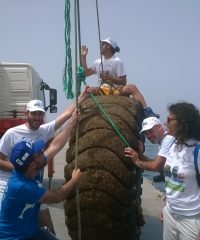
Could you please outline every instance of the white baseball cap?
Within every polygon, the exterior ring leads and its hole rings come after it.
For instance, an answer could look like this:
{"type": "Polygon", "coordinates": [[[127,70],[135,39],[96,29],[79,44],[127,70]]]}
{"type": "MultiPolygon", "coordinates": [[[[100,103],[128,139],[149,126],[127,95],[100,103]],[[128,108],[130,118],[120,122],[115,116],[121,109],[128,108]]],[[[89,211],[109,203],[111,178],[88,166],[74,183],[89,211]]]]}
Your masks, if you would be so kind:
{"type": "Polygon", "coordinates": [[[109,44],[115,49],[116,49],[117,45],[116,41],[115,41],[109,37],[110,38],[107,38],[103,40],[101,40],[101,42],[105,42],[109,44]]]}
{"type": "Polygon", "coordinates": [[[36,99],[34,100],[30,100],[32,101],[28,102],[26,109],[26,111],[32,112],[37,111],[41,111],[45,113],[43,102],[40,100],[36,99]]]}
{"type": "Polygon", "coordinates": [[[147,117],[149,118],[145,118],[142,123],[142,130],[139,132],[141,133],[148,130],[152,129],[155,125],[161,125],[161,123],[159,119],[155,117],[147,117]]]}

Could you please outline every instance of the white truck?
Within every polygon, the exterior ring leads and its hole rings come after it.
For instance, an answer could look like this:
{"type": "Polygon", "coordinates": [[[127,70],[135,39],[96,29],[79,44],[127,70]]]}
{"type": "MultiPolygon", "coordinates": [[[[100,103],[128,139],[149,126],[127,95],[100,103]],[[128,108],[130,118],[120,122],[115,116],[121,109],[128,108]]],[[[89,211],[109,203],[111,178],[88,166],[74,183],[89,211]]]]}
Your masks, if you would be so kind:
{"type": "MultiPolygon", "coordinates": [[[[20,63],[0,62],[0,139],[7,129],[25,123],[26,119],[24,114],[27,102],[33,99],[38,99],[43,100],[46,112],[49,108],[51,113],[55,113],[57,110],[56,103],[57,105],[57,93],[56,89],[53,89],[48,86],[30,64],[26,63],[20,63]],[[46,102],[45,95],[49,95],[48,107],[46,102]],[[49,94],[45,94],[45,91],[49,91],[49,94]]],[[[53,159],[48,165],[49,189],[54,170],[54,164],[53,159]]]]}
{"type": "Polygon", "coordinates": [[[56,89],[52,89],[43,81],[39,75],[30,64],[26,63],[16,63],[0,62],[0,138],[8,128],[24,123],[26,121],[24,115],[26,103],[33,99],[39,99],[43,101],[46,109],[50,108],[50,112],[56,112],[57,110],[56,103],[57,105],[57,93],[56,89]],[[49,96],[48,107],[45,99],[45,90],[49,91],[49,96]]]}

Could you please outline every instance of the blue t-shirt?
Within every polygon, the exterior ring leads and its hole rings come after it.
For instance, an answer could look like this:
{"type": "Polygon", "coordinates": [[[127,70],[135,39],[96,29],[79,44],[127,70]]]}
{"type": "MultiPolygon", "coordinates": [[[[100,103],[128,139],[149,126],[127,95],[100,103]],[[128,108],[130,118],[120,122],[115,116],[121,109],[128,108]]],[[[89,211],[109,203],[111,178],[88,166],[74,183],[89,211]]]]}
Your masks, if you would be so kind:
{"type": "Polygon", "coordinates": [[[13,171],[8,183],[7,187],[4,193],[2,203],[0,215],[0,239],[9,240],[18,239],[29,238],[35,235],[39,230],[38,219],[40,208],[40,203],[37,201],[44,195],[45,191],[42,185],[39,181],[34,179],[30,179],[19,173],[13,171]]]}

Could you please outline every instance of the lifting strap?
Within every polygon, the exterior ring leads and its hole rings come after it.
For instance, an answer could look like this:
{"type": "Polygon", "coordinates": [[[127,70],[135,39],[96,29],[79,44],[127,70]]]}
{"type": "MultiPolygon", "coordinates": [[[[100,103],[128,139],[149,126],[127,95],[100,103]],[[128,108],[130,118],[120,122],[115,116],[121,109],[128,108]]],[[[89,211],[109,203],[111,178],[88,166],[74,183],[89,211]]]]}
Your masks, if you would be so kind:
{"type": "Polygon", "coordinates": [[[100,26],[99,15],[98,0],[96,0],[96,13],[97,17],[98,31],[99,45],[100,58],[101,62],[101,70],[103,73],[103,61],[101,51],[101,37],[100,26]]]}
{"type": "MultiPolygon", "coordinates": [[[[78,51],[80,56],[80,23],[79,4],[79,0],[75,0],[74,3],[74,26],[75,32],[74,30],[75,50],[75,81],[76,101],[76,107],[78,110],[78,96],[80,93],[81,84],[79,80],[78,82],[78,71],[77,73],[78,67],[78,51]],[[78,17],[79,21],[77,23],[77,19],[78,17]]],[[[76,188],[76,200],[77,208],[78,228],[78,240],[81,240],[82,231],[81,224],[81,220],[80,201],[80,196],[79,185],[77,185],[76,188]]],[[[77,118],[76,129],[76,133],[75,152],[75,169],[78,169],[78,157],[79,137],[79,121],[77,118]]],[[[80,58],[79,57],[79,60],[80,62],[80,58]]]]}

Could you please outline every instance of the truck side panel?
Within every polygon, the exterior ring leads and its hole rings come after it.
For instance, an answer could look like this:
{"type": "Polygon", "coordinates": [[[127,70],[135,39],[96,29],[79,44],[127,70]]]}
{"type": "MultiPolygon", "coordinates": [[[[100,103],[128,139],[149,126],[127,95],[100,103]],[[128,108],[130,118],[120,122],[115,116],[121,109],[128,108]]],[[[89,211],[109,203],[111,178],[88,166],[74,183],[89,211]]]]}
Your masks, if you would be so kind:
{"type": "Polygon", "coordinates": [[[44,102],[43,93],[40,89],[40,84],[41,80],[39,76],[36,71],[32,68],[30,64],[16,63],[0,63],[0,138],[5,132],[5,131],[12,127],[19,125],[26,122],[26,119],[24,114],[27,102],[33,99],[40,99],[44,102]]]}
{"type": "Polygon", "coordinates": [[[8,117],[13,112],[11,111],[16,111],[21,115],[22,115],[25,109],[25,104],[32,98],[31,87],[31,77],[29,69],[27,66],[19,66],[10,65],[5,65],[0,67],[0,76],[1,86],[3,86],[3,88],[1,88],[0,94],[1,114],[2,118],[4,116],[8,117]]]}
{"type": "Polygon", "coordinates": [[[0,81],[1,85],[0,92],[0,117],[7,117],[11,116],[12,118],[13,111],[17,111],[18,117],[23,117],[25,109],[26,103],[31,100],[35,98],[43,99],[42,95],[42,91],[40,91],[40,78],[38,74],[33,69],[29,64],[0,64],[0,81]]]}

